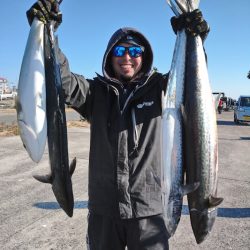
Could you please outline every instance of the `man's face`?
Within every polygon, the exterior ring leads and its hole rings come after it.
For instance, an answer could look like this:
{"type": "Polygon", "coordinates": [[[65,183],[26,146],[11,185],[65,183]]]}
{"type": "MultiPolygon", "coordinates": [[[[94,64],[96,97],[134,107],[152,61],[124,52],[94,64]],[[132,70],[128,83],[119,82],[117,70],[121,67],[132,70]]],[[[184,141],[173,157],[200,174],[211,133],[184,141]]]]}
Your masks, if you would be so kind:
{"type": "MultiPolygon", "coordinates": [[[[132,79],[140,70],[142,66],[142,56],[136,57],[131,57],[128,52],[127,50],[124,55],[121,57],[117,57],[113,55],[111,61],[114,72],[117,79],[124,81],[128,81],[132,79]]],[[[127,47],[131,47],[133,45],[126,43],[120,43],[116,45],[127,47]]]]}

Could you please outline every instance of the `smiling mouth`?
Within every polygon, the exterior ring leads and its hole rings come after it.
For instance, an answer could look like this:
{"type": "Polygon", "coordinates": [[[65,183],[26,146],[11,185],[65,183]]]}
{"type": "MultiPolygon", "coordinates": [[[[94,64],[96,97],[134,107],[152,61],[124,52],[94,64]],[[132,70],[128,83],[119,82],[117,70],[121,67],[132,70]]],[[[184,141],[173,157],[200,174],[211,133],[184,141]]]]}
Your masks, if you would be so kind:
{"type": "Polygon", "coordinates": [[[123,64],[119,66],[123,69],[129,69],[133,68],[133,65],[129,64],[123,64]]]}

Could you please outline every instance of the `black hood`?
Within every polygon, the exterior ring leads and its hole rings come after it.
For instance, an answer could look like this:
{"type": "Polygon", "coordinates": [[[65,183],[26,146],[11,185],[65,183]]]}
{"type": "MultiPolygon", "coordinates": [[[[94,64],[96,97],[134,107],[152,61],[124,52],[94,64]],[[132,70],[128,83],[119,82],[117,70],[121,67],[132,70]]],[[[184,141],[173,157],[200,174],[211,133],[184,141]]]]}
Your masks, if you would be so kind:
{"type": "Polygon", "coordinates": [[[149,42],[144,35],[135,29],[134,28],[124,27],[126,28],[121,28],[114,33],[110,39],[106,50],[103,58],[102,69],[104,77],[108,79],[114,78],[114,74],[111,65],[111,55],[110,53],[112,49],[119,41],[123,40],[126,36],[130,35],[137,38],[145,49],[143,55],[143,60],[142,67],[137,78],[140,77],[149,75],[149,74],[151,70],[153,59],[153,54],[151,46],[149,42]]]}

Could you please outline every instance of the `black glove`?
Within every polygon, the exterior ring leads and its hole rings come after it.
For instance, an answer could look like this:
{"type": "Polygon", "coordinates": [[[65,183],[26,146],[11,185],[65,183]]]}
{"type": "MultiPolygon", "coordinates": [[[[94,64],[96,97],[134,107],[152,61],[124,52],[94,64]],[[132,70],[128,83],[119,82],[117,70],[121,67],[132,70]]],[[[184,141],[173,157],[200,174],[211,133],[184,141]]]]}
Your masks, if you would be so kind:
{"type": "Polygon", "coordinates": [[[175,34],[180,30],[185,29],[187,33],[188,33],[194,36],[200,35],[201,39],[204,41],[208,34],[210,30],[209,26],[205,20],[203,18],[202,12],[198,9],[194,10],[194,11],[182,14],[180,16],[176,17],[176,16],[171,18],[171,24],[175,34]]]}
{"type": "Polygon", "coordinates": [[[59,2],[56,0],[38,0],[26,13],[30,26],[35,16],[37,18],[44,23],[48,23],[52,21],[54,21],[55,25],[54,24],[55,30],[61,24],[62,20],[62,14],[59,10],[59,2]]]}

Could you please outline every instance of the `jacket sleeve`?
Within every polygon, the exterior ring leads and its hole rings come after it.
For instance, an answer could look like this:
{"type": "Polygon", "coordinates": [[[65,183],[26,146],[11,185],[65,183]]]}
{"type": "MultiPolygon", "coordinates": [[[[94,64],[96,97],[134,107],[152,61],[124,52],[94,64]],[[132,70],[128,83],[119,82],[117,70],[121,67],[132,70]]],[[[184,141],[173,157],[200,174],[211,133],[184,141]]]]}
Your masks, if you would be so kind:
{"type": "Polygon", "coordinates": [[[65,101],[65,103],[69,105],[75,110],[80,113],[83,117],[89,120],[90,114],[91,93],[90,89],[92,80],[88,80],[86,79],[82,76],[71,72],[70,70],[68,61],[66,57],[59,48],[57,55],[58,53],[58,59],[60,66],[62,82],[62,86],[64,91],[65,101]]]}

